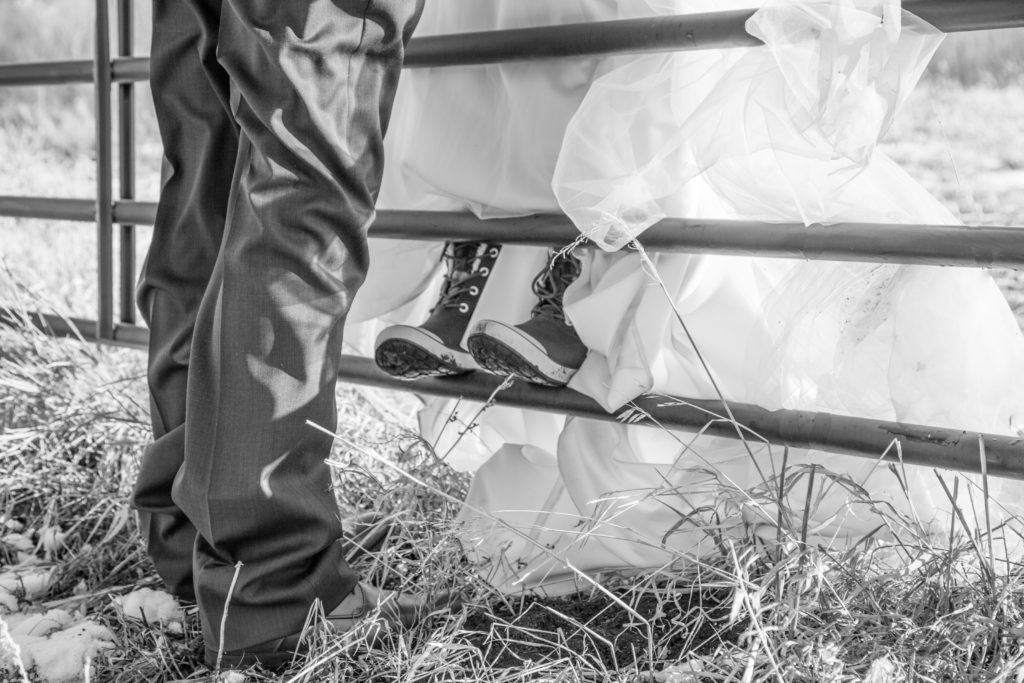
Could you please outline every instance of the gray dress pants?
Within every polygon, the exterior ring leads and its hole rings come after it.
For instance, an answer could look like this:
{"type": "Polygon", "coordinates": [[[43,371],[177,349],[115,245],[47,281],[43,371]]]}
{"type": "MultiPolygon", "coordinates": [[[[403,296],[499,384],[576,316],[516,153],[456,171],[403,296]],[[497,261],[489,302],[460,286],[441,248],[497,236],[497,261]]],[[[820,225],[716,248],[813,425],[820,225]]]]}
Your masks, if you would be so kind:
{"type": "Polygon", "coordinates": [[[357,578],[341,557],[339,516],[326,464],[332,439],[305,425],[308,419],[332,431],[336,426],[335,388],[345,316],[367,269],[366,229],[372,220],[383,163],[382,142],[407,42],[422,9],[422,0],[155,0],[151,83],[165,154],[165,171],[152,242],[139,287],[138,303],[150,327],[149,379],[154,440],[144,454],[133,500],[157,571],[176,595],[198,600],[207,647],[218,648],[220,623],[237,562],[243,563],[231,599],[223,648],[234,651],[299,631],[315,598],[331,611],[352,589],[357,578]]]}

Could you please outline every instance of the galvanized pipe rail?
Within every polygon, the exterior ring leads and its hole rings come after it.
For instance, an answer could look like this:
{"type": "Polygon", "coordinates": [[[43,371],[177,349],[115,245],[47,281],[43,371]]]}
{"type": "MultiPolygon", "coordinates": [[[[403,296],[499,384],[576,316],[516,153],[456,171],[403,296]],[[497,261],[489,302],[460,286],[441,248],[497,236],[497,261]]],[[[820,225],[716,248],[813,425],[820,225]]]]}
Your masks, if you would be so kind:
{"type": "MultiPolygon", "coordinates": [[[[146,348],[148,330],[134,324],[134,225],[153,223],[156,204],[134,201],[134,83],[149,78],[149,58],[131,56],[131,0],[118,0],[118,58],[111,59],[107,0],[96,0],[96,50],[93,60],[0,65],[0,87],[92,82],[97,97],[97,201],[0,196],[0,216],[96,222],[100,284],[98,320],[72,319],[0,308],[0,322],[19,325],[27,319],[51,334],[86,338],[136,348],[146,348]],[[120,197],[115,202],[112,190],[112,114],[109,94],[114,83],[119,89],[120,197]],[[121,224],[120,320],[113,317],[113,222],[121,224]]],[[[766,224],[747,221],[699,221],[669,218],[643,233],[644,246],[655,251],[696,251],[765,256],[943,265],[1024,266],[1024,232],[1017,228],[919,225],[843,224],[830,225],[766,224]]],[[[408,48],[406,68],[421,68],[600,55],[754,46],[760,43],[745,32],[744,23],[753,10],[416,38],[408,48]]],[[[769,411],[753,405],[729,404],[738,422],[773,443],[877,457],[898,440],[903,462],[979,472],[979,439],[984,441],[988,473],[1024,479],[1024,439],[802,411],[769,411]]],[[[381,211],[371,233],[375,237],[407,239],[486,239],[517,244],[563,245],[579,235],[566,217],[549,215],[484,222],[464,213],[381,211]]],[[[904,7],[946,32],[1024,27],[1024,3],[1017,0],[905,0],[904,7]]],[[[476,373],[467,377],[403,382],[378,371],[369,359],[345,356],[340,378],[363,384],[486,401],[498,386],[497,378],[476,373]]],[[[653,417],[638,422],[736,436],[736,426],[719,418],[724,407],[717,401],[641,397],[633,405],[653,417]]],[[[550,410],[594,419],[615,420],[594,401],[571,390],[555,390],[518,383],[498,394],[497,403],[528,409],[550,410]]]]}
{"type": "MultiPolygon", "coordinates": [[[[1024,268],[1024,229],[989,225],[986,227],[901,224],[896,231],[891,224],[841,223],[827,225],[794,223],[765,223],[743,220],[666,218],[648,229],[639,240],[647,250],[659,252],[701,252],[733,255],[883,263],[1024,268]]],[[[580,233],[565,215],[545,214],[514,218],[482,220],[464,212],[381,210],[368,234],[374,238],[436,241],[477,239],[482,235],[495,242],[521,245],[562,246],[578,238],[580,233]]],[[[0,215],[89,222],[96,220],[95,203],[89,200],[75,200],[0,196],[0,215]]],[[[113,202],[113,219],[116,223],[151,225],[155,217],[156,203],[121,200],[113,202]]]]}
{"type": "MultiPolygon", "coordinates": [[[[519,29],[464,33],[415,38],[410,43],[404,64],[405,68],[427,68],[600,55],[627,54],[755,46],[761,43],[745,31],[744,24],[754,10],[736,11],[658,17],[519,29]]],[[[1001,0],[906,0],[903,7],[947,33],[1024,26],[1024,3],[1001,0]]],[[[83,60],[26,64],[0,64],[0,84],[5,86],[92,82],[93,62],[83,60]]],[[[113,82],[144,81],[150,75],[148,58],[122,57],[111,62],[113,82]]]]}
{"type": "Polygon", "coordinates": [[[114,316],[113,305],[113,220],[112,155],[111,64],[109,45],[109,10],[106,0],[99,0],[96,4],[96,35],[104,38],[96,40],[96,57],[94,62],[97,156],[97,188],[96,211],[98,266],[98,340],[113,337],[114,316]]]}
{"type": "MultiPolygon", "coordinates": [[[[119,194],[121,201],[132,200],[135,196],[135,113],[134,86],[133,82],[120,82],[118,88],[119,194]]],[[[120,222],[120,271],[121,275],[120,298],[121,321],[127,323],[134,323],[136,319],[134,287],[125,284],[128,277],[134,278],[136,267],[135,251],[136,243],[135,224],[112,216],[112,220],[120,222]]],[[[118,55],[122,58],[130,58],[133,50],[133,0],[118,0],[118,55]]]]}
{"type": "MultiPolygon", "coordinates": [[[[343,355],[340,378],[357,384],[486,403],[493,396],[500,405],[531,410],[547,411],[603,421],[620,421],[628,416],[630,425],[703,431],[714,436],[737,438],[737,424],[743,426],[744,436],[756,452],[766,442],[777,448],[783,446],[824,450],[879,459],[886,453],[886,462],[920,465],[977,473],[981,466],[979,439],[985,442],[985,471],[994,476],[1024,480],[1024,438],[799,410],[770,410],[751,404],[729,402],[729,408],[736,422],[726,419],[727,412],[721,401],[649,395],[639,397],[618,412],[610,413],[589,397],[570,389],[553,389],[518,381],[496,393],[503,379],[481,371],[462,376],[404,381],[380,371],[371,359],[353,355],[343,355]]],[[[96,321],[34,313],[26,314],[0,307],[0,323],[21,324],[29,322],[50,335],[89,339],[96,333],[96,321]]],[[[140,326],[120,325],[115,331],[116,343],[121,346],[146,349],[149,332],[140,326]]]]}

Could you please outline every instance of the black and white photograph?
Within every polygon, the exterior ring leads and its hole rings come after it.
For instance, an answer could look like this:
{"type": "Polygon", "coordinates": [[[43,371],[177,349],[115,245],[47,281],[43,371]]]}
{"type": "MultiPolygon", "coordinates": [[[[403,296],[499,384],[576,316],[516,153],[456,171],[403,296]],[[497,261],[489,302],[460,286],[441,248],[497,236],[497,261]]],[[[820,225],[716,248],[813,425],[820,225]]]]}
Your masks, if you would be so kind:
{"type": "Polygon", "coordinates": [[[0,0],[0,683],[1024,683],[1024,2],[1020,0],[0,0]]]}

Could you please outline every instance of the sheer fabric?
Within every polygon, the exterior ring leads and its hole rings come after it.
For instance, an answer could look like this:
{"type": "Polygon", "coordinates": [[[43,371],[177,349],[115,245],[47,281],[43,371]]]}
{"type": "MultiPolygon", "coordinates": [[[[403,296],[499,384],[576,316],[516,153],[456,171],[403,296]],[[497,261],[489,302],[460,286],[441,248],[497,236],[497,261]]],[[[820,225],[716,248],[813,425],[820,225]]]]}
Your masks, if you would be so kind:
{"type": "MultiPolygon", "coordinates": [[[[896,207],[874,210],[860,205],[848,184],[865,169],[876,146],[940,42],[942,34],[921,19],[901,11],[897,0],[809,2],[770,0],[747,21],[747,32],[765,42],[766,48],[667,53],[634,58],[595,81],[568,128],[553,181],[559,203],[581,231],[605,249],[618,249],[666,215],[691,215],[686,187],[701,177],[716,195],[729,199],[718,211],[730,217],[755,217],[762,220],[790,220],[795,216],[807,223],[835,221],[848,214],[863,211],[894,220],[905,214],[896,207]]],[[[746,0],[661,3],[660,11],[711,12],[750,6],[746,0]]]]}
{"type": "MultiPolygon", "coordinates": [[[[652,254],[658,283],[635,251],[615,251],[663,216],[824,223],[843,221],[952,224],[954,216],[876,148],[942,36],[891,0],[765,2],[747,24],[765,47],[405,72],[387,145],[390,165],[380,199],[383,207],[469,210],[484,218],[564,209],[583,233],[608,250],[584,253],[585,274],[568,291],[566,311],[591,353],[570,385],[614,411],[645,392],[714,399],[706,362],[725,398],[776,408],[793,408],[1015,434],[1024,408],[1024,338],[993,280],[981,270],[820,262],[694,254],[652,254]]],[[[572,590],[598,571],[654,568],[705,552],[718,537],[753,533],[775,540],[779,513],[774,497],[783,451],[763,444],[513,410],[431,401],[421,415],[422,431],[455,466],[477,472],[462,518],[464,544],[484,575],[500,590],[572,590]]],[[[842,548],[879,527],[881,509],[896,516],[878,538],[905,528],[947,529],[952,507],[930,469],[887,468],[872,460],[822,452],[790,451],[786,515],[802,519],[812,465],[817,482],[808,516],[812,541],[842,548]]],[[[724,0],[653,1],[450,0],[428,4],[421,27],[427,32],[453,32],[749,7],[756,3],[724,0]]],[[[434,270],[417,247],[394,259],[395,246],[382,243],[368,284],[355,303],[366,325],[350,327],[349,339],[365,349],[372,328],[391,320],[419,321],[430,303],[434,270]]],[[[501,255],[510,279],[477,310],[479,315],[518,323],[529,306],[538,252],[507,250],[501,255]]],[[[1020,511],[1021,484],[992,481],[996,518],[1020,511]]]]}
{"type": "MultiPolygon", "coordinates": [[[[378,208],[472,212],[483,219],[560,211],[550,184],[566,126],[603,64],[603,59],[561,59],[556,64],[526,63],[406,70],[402,76],[385,145],[387,162],[378,208]]],[[[397,321],[422,321],[436,291],[441,243],[371,240],[371,262],[388,265],[372,269],[349,317],[348,344],[363,353],[370,351],[378,329],[397,321]],[[421,293],[422,301],[402,310],[402,305],[421,293]]],[[[607,0],[486,0],[447,0],[426,5],[416,36],[562,24],[621,18],[628,4],[607,0]]],[[[491,317],[515,323],[527,317],[531,306],[530,279],[543,264],[545,249],[517,248],[504,251],[497,267],[511,274],[509,282],[493,280],[477,310],[491,317]]]]}

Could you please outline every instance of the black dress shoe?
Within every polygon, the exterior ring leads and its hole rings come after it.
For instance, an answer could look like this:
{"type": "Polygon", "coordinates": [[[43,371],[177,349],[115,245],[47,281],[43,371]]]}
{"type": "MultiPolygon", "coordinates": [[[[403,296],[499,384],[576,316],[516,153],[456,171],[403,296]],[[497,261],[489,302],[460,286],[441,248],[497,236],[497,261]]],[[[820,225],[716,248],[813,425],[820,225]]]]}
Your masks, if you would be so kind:
{"type": "MultiPolygon", "coordinates": [[[[333,632],[339,634],[354,633],[368,647],[378,646],[389,633],[414,627],[432,612],[441,609],[457,609],[462,603],[462,596],[445,591],[429,600],[422,596],[380,589],[360,581],[348,596],[326,616],[327,623],[333,632]]],[[[300,632],[238,650],[224,652],[220,657],[220,667],[229,669],[249,667],[257,663],[268,669],[281,669],[307,650],[306,633],[300,632]]],[[[205,653],[205,664],[212,669],[218,665],[218,651],[207,646],[205,653]]]]}
{"type": "Polygon", "coordinates": [[[345,550],[345,561],[351,564],[361,556],[378,552],[383,546],[389,535],[397,526],[397,515],[371,511],[351,516],[342,520],[343,533],[341,542],[345,550]]]}

